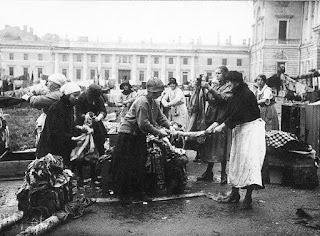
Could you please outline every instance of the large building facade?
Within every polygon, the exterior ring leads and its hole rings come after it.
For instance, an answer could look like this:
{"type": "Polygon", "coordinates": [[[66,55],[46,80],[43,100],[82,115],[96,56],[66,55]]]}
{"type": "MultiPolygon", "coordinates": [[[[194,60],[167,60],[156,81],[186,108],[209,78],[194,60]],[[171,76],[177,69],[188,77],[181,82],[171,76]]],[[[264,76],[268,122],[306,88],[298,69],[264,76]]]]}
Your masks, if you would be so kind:
{"type": "Polygon", "coordinates": [[[15,77],[28,74],[35,79],[39,78],[43,75],[48,75],[55,72],[63,73],[72,81],[85,81],[99,78],[100,82],[112,80],[118,85],[122,80],[129,79],[132,84],[141,84],[146,81],[151,77],[159,77],[167,84],[169,77],[175,77],[179,84],[187,84],[190,80],[195,78],[201,74],[213,76],[214,71],[218,66],[225,65],[231,70],[237,70],[243,73],[244,77],[249,81],[249,44],[237,45],[204,45],[200,43],[180,44],[176,43],[170,44],[140,43],[127,43],[121,42],[115,43],[89,42],[85,37],[75,41],[51,39],[47,34],[46,39],[41,39],[37,37],[33,37],[33,30],[28,31],[24,28],[22,37],[17,36],[19,29],[15,27],[6,26],[4,30],[0,31],[0,60],[1,74],[15,77]]]}
{"type": "Polygon", "coordinates": [[[254,78],[259,74],[264,74],[268,77],[276,73],[277,69],[280,64],[284,64],[288,75],[294,77],[307,74],[312,70],[318,70],[320,66],[320,43],[319,39],[320,27],[320,1],[254,1],[253,5],[254,9],[254,17],[253,32],[251,48],[250,77],[254,78]]]}

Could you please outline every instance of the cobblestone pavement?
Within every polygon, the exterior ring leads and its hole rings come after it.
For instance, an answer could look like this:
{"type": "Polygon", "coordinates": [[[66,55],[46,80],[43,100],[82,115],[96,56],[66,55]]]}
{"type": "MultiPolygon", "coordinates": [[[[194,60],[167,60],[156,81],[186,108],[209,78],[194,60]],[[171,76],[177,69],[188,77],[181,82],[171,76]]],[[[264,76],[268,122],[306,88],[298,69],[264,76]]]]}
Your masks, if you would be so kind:
{"type": "Polygon", "coordinates": [[[0,178],[0,220],[9,216],[18,211],[18,203],[16,197],[16,193],[23,182],[23,180],[1,180],[0,178]]]}

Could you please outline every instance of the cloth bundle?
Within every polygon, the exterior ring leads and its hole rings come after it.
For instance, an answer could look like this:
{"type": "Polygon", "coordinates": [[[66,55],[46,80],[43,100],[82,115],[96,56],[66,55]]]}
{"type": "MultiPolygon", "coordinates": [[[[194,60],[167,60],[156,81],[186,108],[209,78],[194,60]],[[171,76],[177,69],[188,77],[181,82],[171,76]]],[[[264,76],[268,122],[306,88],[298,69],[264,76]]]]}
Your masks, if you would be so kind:
{"type": "Polygon", "coordinates": [[[70,156],[71,156],[70,160],[72,161],[77,160],[83,160],[91,162],[96,162],[99,157],[98,151],[95,147],[93,136],[92,121],[88,114],[85,117],[84,125],[82,127],[83,130],[86,130],[86,133],[84,133],[77,137],[73,138],[73,140],[77,141],[77,145],[72,151],[70,156]]]}
{"type": "Polygon", "coordinates": [[[146,192],[152,195],[160,195],[181,193],[184,189],[187,182],[186,165],[188,162],[188,158],[186,155],[185,150],[172,146],[168,138],[161,139],[152,135],[148,135],[147,140],[148,154],[146,166],[148,176],[146,186],[146,192]]]}
{"type": "Polygon", "coordinates": [[[299,141],[296,135],[287,132],[275,130],[271,130],[271,131],[266,132],[265,136],[266,138],[266,145],[269,146],[276,148],[282,147],[283,146],[289,142],[292,141],[299,141]]]}
{"type": "Polygon", "coordinates": [[[55,156],[51,154],[48,154],[44,157],[32,161],[29,165],[25,175],[24,181],[17,193],[18,205],[18,209],[22,211],[28,215],[39,214],[42,216],[49,217],[53,212],[63,209],[64,204],[72,200],[71,180],[70,180],[73,174],[71,170],[63,168],[63,159],[59,156],[55,156]]]}

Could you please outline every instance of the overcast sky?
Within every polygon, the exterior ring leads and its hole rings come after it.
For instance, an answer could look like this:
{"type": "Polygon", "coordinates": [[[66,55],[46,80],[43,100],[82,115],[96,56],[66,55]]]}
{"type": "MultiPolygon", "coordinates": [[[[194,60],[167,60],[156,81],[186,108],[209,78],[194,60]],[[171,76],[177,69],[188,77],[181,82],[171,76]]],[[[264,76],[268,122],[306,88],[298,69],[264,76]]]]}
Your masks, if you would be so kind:
{"type": "Polygon", "coordinates": [[[55,33],[62,37],[66,37],[75,40],[80,36],[88,36],[90,41],[117,41],[120,36],[123,41],[131,42],[148,41],[152,38],[152,42],[167,42],[178,41],[185,42],[196,41],[200,36],[204,44],[216,44],[217,40],[217,33],[220,32],[221,43],[224,43],[226,38],[231,35],[233,44],[241,44],[243,39],[247,39],[251,37],[251,28],[253,16],[252,1],[58,1],[54,0],[50,1],[14,1],[2,0],[0,3],[1,10],[0,17],[0,29],[3,29],[5,25],[18,26],[21,28],[26,25],[34,28],[34,34],[42,36],[46,33],[55,33]]]}

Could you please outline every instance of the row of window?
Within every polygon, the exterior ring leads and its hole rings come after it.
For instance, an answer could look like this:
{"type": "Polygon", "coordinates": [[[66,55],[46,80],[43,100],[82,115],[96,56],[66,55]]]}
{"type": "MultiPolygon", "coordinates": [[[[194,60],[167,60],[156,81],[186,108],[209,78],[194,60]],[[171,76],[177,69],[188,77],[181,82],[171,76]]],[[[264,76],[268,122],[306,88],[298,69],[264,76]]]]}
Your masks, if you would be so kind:
{"type": "MultiPolygon", "coordinates": [[[[37,77],[40,78],[43,73],[43,68],[37,68],[37,77]]],[[[14,67],[9,67],[9,75],[14,77],[15,76],[14,71],[14,67]]],[[[23,73],[24,75],[28,75],[29,73],[29,69],[28,67],[24,67],[23,69],[23,73]]]]}
{"type": "MultiPolygon", "coordinates": [[[[131,57],[129,56],[119,56],[119,63],[131,63],[131,57]]],[[[146,57],[144,56],[139,56],[139,63],[141,64],[145,64],[146,62],[146,57]]],[[[189,65],[189,58],[187,57],[183,57],[182,60],[182,64],[185,65],[189,65]]],[[[160,57],[153,57],[153,64],[159,64],[160,62],[160,57]]],[[[80,54],[76,54],[76,62],[82,62],[82,55],[80,54]]],[[[104,62],[106,63],[110,63],[110,56],[108,55],[104,55],[104,62]]],[[[62,54],[62,61],[67,62],[68,60],[68,55],[66,54],[62,54]]],[[[170,64],[174,64],[174,58],[172,57],[168,57],[168,59],[167,63],[170,64]]],[[[90,55],[90,62],[96,62],[96,55],[90,55]]],[[[213,63],[213,59],[211,58],[207,58],[207,65],[212,65],[213,63]]],[[[237,66],[242,66],[242,59],[237,59],[237,66]]],[[[14,60],[14,53],[9,53],[9,58],[10,60],[14,60]]],[[[38,60],[41,61],[43,60],[43,54],[38,54],[38,60]]],[[[25,52],[23,56],[24,60],[28,60],[28,54],[26,53],[25,52]]],[[[222,65],[227,65],[227,59],[222,59],[222,65]]]]}

